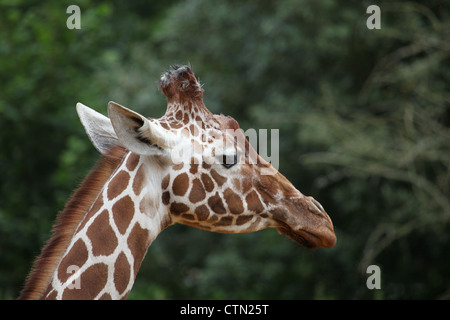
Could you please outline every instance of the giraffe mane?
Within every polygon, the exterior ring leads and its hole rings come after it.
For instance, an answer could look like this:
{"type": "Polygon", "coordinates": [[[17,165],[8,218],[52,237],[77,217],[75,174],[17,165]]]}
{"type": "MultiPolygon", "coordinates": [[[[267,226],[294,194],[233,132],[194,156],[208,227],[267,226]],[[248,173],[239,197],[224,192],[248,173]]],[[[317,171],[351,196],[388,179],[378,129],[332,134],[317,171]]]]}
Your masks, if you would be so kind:
{"type": "Polygon", "coordinates": [[[18,299],[25,300],[40,299],[48,285],[52,275],[69,244],[70,240],[79,224],[97,197],[103,186],[121,162],[127,150],[120,146],[115,146],[110,149],[102,156],[93,169],[84,180],[78,189],[73,194],[63,211],[58,214],[56,221],[53,227],[53,235],[43,248],[40,255],[36,259],[25,283],[25,285],[18,299]]]}

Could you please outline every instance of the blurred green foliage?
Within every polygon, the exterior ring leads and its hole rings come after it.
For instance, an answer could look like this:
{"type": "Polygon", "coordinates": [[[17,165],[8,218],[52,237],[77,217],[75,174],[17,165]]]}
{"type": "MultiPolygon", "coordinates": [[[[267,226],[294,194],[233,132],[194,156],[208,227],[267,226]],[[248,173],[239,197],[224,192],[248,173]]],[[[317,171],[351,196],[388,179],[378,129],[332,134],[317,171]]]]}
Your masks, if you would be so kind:
{"type": "Polygon", "coordinates": [[[107,101],[113,100],[151,117],[160,117],[165,112],[165,99],[156,87],[159,76],[170,64],[190,62],[205,86],[205,103],[210,110],[234,116],[244,128],[280,128],[280,170],[305,194],[312,195],[322,203],[335,224],[338,242],[333,249],[311,251],[298,246],[274,230],[238,235],[215,234],[183,226],[171,227],[160,235],[149,250],[130,297],[136,299],[432,299],[450,298],[448,265],[446,254],[450,249],[450,32],[450,6],[443,0],[431,0],[423,3],[404,1],[375,1],[381,8],[381,30],[367,30],[366,25],[368,1],[300,0],[243,2],[194,0],[184,1],[26,1],[0,0],[0,298],[11,299],[17,296],[33,260],[48,237],[55,216],[98,157],[76,116],[75,104],[79,101],[105,114],[107,101]],[[366,269],[372,263],[381,267],[382,290],[368,290],[366,269]],[[81,30],[68,30],[66,9],[71,3],[81,7],[81,30]]]}

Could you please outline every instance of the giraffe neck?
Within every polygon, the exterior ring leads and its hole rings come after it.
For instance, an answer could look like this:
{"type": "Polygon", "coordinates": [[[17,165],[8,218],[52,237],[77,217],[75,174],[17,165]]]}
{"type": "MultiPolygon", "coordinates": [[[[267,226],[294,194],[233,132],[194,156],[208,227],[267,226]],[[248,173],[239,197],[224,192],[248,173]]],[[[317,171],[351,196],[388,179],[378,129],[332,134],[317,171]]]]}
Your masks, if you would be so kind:
{"type": "Polygon", "coordinates": [[[191,121],[200,121],[206,123],[214,118],[213,114],[208,110],[202,101],[197,101],[193,102],[189,101],[176,102],[172,101],[168,103],[166,111],[164,118],[168,120],[173,119],[181,123],[185,124],[188,119],[191,121]]]}
{"type": "Polygon", "coordinates": [[[123,156],[122,161],[118,165],[83,216],[53,272],[47,287],[43,292],[40,298],[45,299],[122,299],[126,298],[134,283],[135,278],[149,246],[161,231],[171,223],[169,215],[160,204],[161,195],[154,190],[161,190],[151,181],[161,181],[158,175],[157,164],[146,164],[145,161],[150,161],[129,152],[123,156]]]}

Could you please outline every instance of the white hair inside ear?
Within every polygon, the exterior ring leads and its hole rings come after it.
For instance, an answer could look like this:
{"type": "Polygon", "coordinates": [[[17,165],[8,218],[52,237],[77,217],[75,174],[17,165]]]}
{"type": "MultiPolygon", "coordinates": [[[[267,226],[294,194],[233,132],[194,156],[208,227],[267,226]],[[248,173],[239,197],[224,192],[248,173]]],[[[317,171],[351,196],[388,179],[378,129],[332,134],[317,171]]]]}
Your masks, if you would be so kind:
{"type": "Polygon", "coordinates": [[[121,145],[117,136],[114,130],[111,122],[109,118],[86,106],[81,103],[77,103],[76,108],[81,121],[85,129],[88,136],[95,147],[100,153],[105,154],[108,150],[114,146],[121,145]]]}

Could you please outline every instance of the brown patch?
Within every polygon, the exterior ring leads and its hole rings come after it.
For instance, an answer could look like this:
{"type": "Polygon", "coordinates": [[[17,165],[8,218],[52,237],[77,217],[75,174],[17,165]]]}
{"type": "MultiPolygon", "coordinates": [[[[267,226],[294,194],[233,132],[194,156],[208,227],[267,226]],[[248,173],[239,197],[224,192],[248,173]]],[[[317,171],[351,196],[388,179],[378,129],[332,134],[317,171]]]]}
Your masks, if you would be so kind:
{"type": "Polygon", "coordinates": [[[171,204],[170,209],[171,213],[175,215],[179,215],[180,214],[188,211],[189,209],[190,208],[186,205],[182,203],[175,202],[171,204]]]}
{"type": "Polygon", "coordinates": [[[166,191],[164,193],[163,191],[162,198],[162,202],[164,205],[168,205],[170,200],[170,192],[166,191]]]}
{"type": "Polygon", "coordinates": [[[241,188],[240,179],[236,178],[235,178],[232,180],[233,184],[233,188],[238,191],[241,192],[241,188]]]}
{"type": "Polygon", "coordinates": [[[118,244],[118,242],[115,234],[109,223],[109,219],[107,210],[104,210],[100,215],[96,217],[94,221],[90,226],[86,233],[91,241],[92,245],[92,251],[95,256],[103,255],[107,256],[113,253],[118,244]]]}
{"type": "Polygon", "coordinates": [[[238,216],[236,221],[236,225],[242,225],[253,219],[254,216],[250,215],[242,215],[238,216]]]}
{"type": "Polygon", "coordinates": [[[145,167],[142,165],[141,165],[137,172],[132,185],[133,191],[136,195],[139,195],[141,192],[145,184],[144,185],[145,177],[145,167]]]}
{"type": "Polygon", "coordinates": [[[194,215],[190,214],[184,214],[183,213],[182,218],[193,221],[196,220],[194,215]]]}
{"type": "Polygon", "coordinates": [[[108,266],[102,263],[98,263],[93,265],[83,272],[80,278],[80,285],[83,290],[66,288],[62,296],[62,300],[91,300],[95,298],[105,286],[107,281],[108,275],[108,266]]]}
{"type": "Polygon", "coordinates": [[[141,227],[137,222],[133,228],[128,238],[127,243],[130,250],[134,258],[134,264],[133,268],[134,272],[134,277],[136,277],[139,269],[149,245],[150,245],[149,232],[141,227]]]}
{"type": "Polygon", "coordinates": [[[170,174],[167,174],[163,179],[161,185],[162,189],[164,190],[168,188],[170,181],[170,174]]]}
{"type": "Polygon", "coordinates": [[[225,200],[231,213],[235,214],[239,214],[243,212],[245,210],[244,209],[241,197],[239,196],[229,188],[225,190],[224,195],[225,200]]]}
{"type": "Polygon", "coordinates": [[[224,216],[226,217],[222,217],[218,222],[214,223],[214,226],[228,226],[232,225],[233,221],[233,217],[231,216],[224,216]]]}
{"type": "Polygon", "coordinates": [[[205,162],[202,162],[202,167],[207,170],[211,168],[211,165],[205,162]]]}
{"type": "Polygon", "coordinates": [[[199,129],[193,124],[191,124],[189,128],[190,131],[192,136],[198,136],[199,132],[199,129]]]}
{"type": "Polygon", "coordinates": [[[116,288],[120,295],[124,292],[128,285],[130,280],[131,272],[131,267],[128,261],[128,260],[123,252],[121,252],[118,257],[114,265],[114,283],[116,288]]]}
{"type": "Polygon", "coordinates": [[[48,291],[49,293],[53,287],[50,285],[49,287],[43,295],[44,298],[45,296],[45,300],[56,300],[57,294],[58,292],[57,291],[53,291],[52,293],[48,295],[48,291]]]}
{"type": "Polygon", "coordinates": [[[211,170],[211,174],[214,180],[215,180],[219,187],[223,185],[227,180],[227,178],[222,176],[219,174],[213,169],[211,170]]]}
{"type": "Polygon", "coordinates": [[[206,194],[201,181],[197,178],[193,181],[193,184],[190,192],[189,199],[192,203],[195,203],[200,201],[204,199],[206,195],[206,194]]]}
{"type": "Polygon", "coordinates": [[[169,124],[172,129],[178,129],[182,127],[183,125],[183,123],[176,121],[171,121],[169,124]]]}
{"type": "Polygon", "coordinates": [[[201,179],[206,190],[206,191],[211,192],[214,188],[214,183],[208,174],[203,173],[201,176],[201,179]]]}
{"type": "Polygon", "coordinates": [[[168,122],[162,121],[161,120],[160,124],[164,129],[169,130],[170,130],[170,128],[168,124],[166,123],[168,122]]]}
{"type": "Polygon", "coordinates": [[[199,165],[192,162],[194,162],[194,158],[191,159],[192,164],[190,166],[190,173],[192,174],[196,174],[198,171],[198,167],[199,165]]]}
{"type": "Polygon", "coordinates": [[[107,187],[107,195],[109,200],[111,200],[115,198],[125,190],[128,185],[129,180],[130,176],[127,172],[122,170],[118,173],[115,176],[110,182],[107,187]]]}
{"type": "Polygon", "coordinates": [[[73,265],[80,267],[87,261],[88,257],[88,251],[83,241],[79,238],[72,247],[72,248],[62,260],[58,268],[58,279],[64,284],[67,280],[73,273],[71,272],[69,267],[73,265]]]}
{"type": "Polygon", "coordinates": [[[247,206],[248,210],[253,211],[256,213],[261,213],[264,209],[264,207],[259,199],[258,195],[254,190],[250,192],[246,197],[247,206]]]}
{"type": "Polygon", "coordinates": [[[113,205],[112,210],[114,221],[120,233],[123,234],[125,233],[132,219],[135,212],[134,204],[130,197],[131,196],[126,196],[118,201],[113,205]]]}
{"type": "Polygon", "coordinates": [[[137,166],[139,162],[140,156],[136,154],[132,153],[131,153],[126,163],[126,166],[129,171],[134,171],[137,166]]]}
{"type": "Polygon", "coordinates": [[[180,110],[175,114],[175,118],[180,121],[182,120],[183,116],[183,112],[180,110]]]}
{"type": "Polygon", "coordinates": [[[224,206],[221,198],[219,194],[216,191],[216,194],[208,199],[208,204],[209,206],[215,213],[222,214],[226,213],[226,210],[224,206]]]}
{"type": "Polygon", "coordinates": [[[205,205],[201,205],[195,209],[195,214],[197,215],[197,219],[200,221],[205,221],[209,217],[210,211],[205,205]]]}
{"type": "Polygon", "coordinates": [[[187,174],[188,173],[184,173],[179,175],[174,179],[172,187],[174,195],[183,196],[186,192],[188,190],[189,184],[189,178],[187,174]]]}
{"type": "Polygon", "coordinates": [[[189,113],[184,113],[183,122],[185,125],[189,123],[190,119],[190,117],[189,113]]]}
{"type": "Polygon", "coordinates": [[[139,206],[140,211],[150,217],[152,217],[156,214],[155,210],[148,210],[154,206],[154,202],[151,196],[147,195],[145,195],[143,199],[140,201],[139,206]]]}
{"type": "Polygon", "coordinates": [[[252,182],[251,178],[244,177],[246,178],[242,179],[241,184],[242,182],[242,193],[244,194],[249,191],[252,187],[252,182]]]}
{"type": "Polygon", "coordinates": [[[208,220],[208,223],[212,224],[219,220],[219,217],[216,215],[211,215],[208,220]]]}
{"type": "Polygon", "coordinates": [[[176,170],[177,171],[182,169],[184,165],[183,162],[180,163],[173,166],[173,170],[176,170]]]}
{"type": "Polygon", "coordinates": [[[112,298],[110,294],[109,293],[105,293],[98,299],[101,300],[112,300],[112,298]]]}

